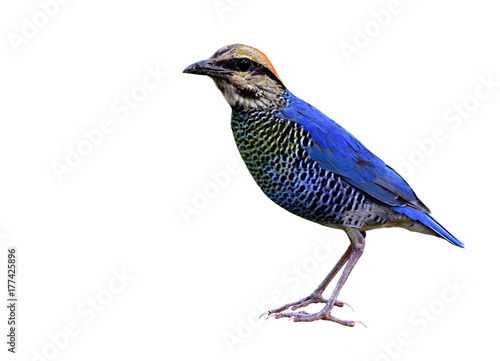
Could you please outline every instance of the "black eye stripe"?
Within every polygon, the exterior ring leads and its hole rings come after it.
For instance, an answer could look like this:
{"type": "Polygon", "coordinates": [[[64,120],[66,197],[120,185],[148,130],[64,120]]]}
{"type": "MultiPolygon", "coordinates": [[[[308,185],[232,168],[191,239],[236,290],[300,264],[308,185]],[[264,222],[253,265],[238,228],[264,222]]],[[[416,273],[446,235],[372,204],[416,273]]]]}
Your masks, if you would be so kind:
{"type": "MultiPolygon", "coordinates": [[[[274,80],[283,87],[283,84],[279,78],[268,68],[248,58],[244,58],[244,59],[248,59],[251,63],[250,71],[254,74],[259,74],[266,75],[270,78],[274,80]]],[[[235,59],[225,59],[217,62],[217,65],[225,69],[235,71],[242,71],[237,68],[235,63],[235,59]]],[[[243,59],[243,58],[238,58],[237,60],[243,59]]]]}
{"type": "Polygon", "coordinates": [[[250,67],[248,68],[253,68],[255,69],[260,68],[264,68],[260,64],[248,58],[238,58],[236,59],[228,59],[222,60],[217,63],[218,65],[227,69],[238,71],[240,71],[235,63],[244,59],[248,60],[250,63],[250,67]]]}
{"type": "Polygon", "coordinates": [[[273,71],[272,71],[268,68],[261,65],[259,65],[259,67],[254,69],[253,72],[255,74],[261,74],[266,75],[270,78],[274,80],[279,84],[282,86],[283,86],[283,84],[279,78],[275,75],[273,71]]]}

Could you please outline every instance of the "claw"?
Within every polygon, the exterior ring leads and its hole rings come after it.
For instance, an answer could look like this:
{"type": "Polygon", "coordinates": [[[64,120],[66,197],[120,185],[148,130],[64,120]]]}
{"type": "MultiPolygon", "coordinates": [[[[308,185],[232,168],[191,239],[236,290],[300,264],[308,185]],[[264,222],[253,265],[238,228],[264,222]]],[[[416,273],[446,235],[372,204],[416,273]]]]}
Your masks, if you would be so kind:
{"type": "Polygon", "coordinates": [[[355,324],[358,323],[362,325],[366,328],[368,328],[365,323],[362,323],[364,322],[357,320],[359,321],[354,321],[355,324]]]}
{"type": "Polygon", "coordinates": [[[335,304],[335,306],[341,307],[345,306],[344,305],[349,307],[352,311],[353,312],[355,312],[352,306],[349,304],[345,302],[341,301],[336,301],[335,304]]]}

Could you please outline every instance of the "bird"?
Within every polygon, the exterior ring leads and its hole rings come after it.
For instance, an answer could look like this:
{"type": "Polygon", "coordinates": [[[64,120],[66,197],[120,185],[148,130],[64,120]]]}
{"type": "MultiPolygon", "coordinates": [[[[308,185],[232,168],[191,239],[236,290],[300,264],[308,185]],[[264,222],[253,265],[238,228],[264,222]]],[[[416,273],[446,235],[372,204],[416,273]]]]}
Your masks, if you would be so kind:
{"type": "Polygon", "coordinates": [[[465,248],[463,244],[432,217],[429,208],[423,204],[409,185],[397,172],[369,150],[349,132],[307,102],[293,95],[285,85],[266,55],[254,47],[241,44],[234,44],[220,48],[211,57],[188,66],[182,73],[205,75],[211,77],[232,109],[231,127],[238,150],[251,175],[266,196],[278,205],[295,215],[327,227],[343,230],[349,239],[349,246],[334,267],[316,289],[308,296],[267,312],[267,318],[286,318],[297,322],[330,321],[350,327],[363,322],[341,319],[332,314],[333,308],[349,305],[338,299],[339,294],[355,265],[364,252],[366,231],[388,227],[399,227],[412,231],[439,237],[458,247],[465,248]],[[336,285],[329,299],[322,296],[326,288],[343,268],[336,285]],[[308,312],[303,309],[313,303],[325,304],[319,312],[308,312]]]}

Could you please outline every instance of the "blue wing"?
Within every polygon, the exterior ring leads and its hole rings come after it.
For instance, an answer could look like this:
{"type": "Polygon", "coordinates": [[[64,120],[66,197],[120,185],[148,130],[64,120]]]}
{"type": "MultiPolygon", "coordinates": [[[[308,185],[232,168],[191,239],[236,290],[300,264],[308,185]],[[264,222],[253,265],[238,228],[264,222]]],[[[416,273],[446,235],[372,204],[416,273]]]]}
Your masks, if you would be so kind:
{"type": "Polygon", "coordinates": [[[289,94],[290,105],[280,111],[283,117],[302,125],[305,130],[310,134],[314,144],[307,148],[308,154],[323,168],[341,176],[349,183],[389,206],[404,207],[409,207],[429,214],[429,209],[419,200],[411,188],[398,173],[388,166],[379,158],[372,153],[350,133],[311,105],[294,96],[289,94]]]}

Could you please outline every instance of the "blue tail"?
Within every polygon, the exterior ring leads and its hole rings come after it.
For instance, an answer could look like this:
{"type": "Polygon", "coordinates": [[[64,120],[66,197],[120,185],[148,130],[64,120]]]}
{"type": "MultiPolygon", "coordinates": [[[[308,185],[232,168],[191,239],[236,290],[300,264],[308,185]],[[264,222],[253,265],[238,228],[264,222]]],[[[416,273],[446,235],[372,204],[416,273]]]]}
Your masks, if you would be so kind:
{"type": "Polygon", "coordinates": [[[461,242],[450,233],[441,225],[430,215],[420,211],[411,208],[405,207],[391,207],[397,212],[403,214],[407,216],[413,220],[420,222],[431,229],[435,232],[440,236],[445,239],[449,242],[459,247],[464,248],[464,244],[461,242]]]}

